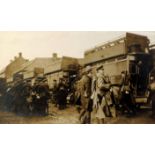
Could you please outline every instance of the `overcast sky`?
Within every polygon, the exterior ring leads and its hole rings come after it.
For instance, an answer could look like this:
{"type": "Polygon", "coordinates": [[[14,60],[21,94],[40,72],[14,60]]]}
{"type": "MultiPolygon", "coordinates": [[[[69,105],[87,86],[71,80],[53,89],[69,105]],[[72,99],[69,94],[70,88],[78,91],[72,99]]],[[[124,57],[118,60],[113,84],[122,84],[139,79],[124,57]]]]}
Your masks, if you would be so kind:
{"type": "MultiPolygon", "coordinates": [[[[0,54],[1,52],[0,61],[0,69],[4,68],[10,61],[10,60],[14,58],[14,56],[17,56],[19,52],[22,52],[24,57],[31,60],[32,59],[36,57],[51,57],[54,52],[58,53],[58,56],[62,56],[83,57],[84,51],[107,41],[112,40],[124,34],[126,32],[94,32],[92,31],[88,32],[82,31],[84,32],[72,32],[68,31],[64,32],[42,32],[44,31],[36,32],[24,32],[20,31],[22,32],[0,32],[0,54]]],[[[155,42],[155,32],[133,32],[138,34],[147,35],[149,39],[153,42],[155,42]]]]}

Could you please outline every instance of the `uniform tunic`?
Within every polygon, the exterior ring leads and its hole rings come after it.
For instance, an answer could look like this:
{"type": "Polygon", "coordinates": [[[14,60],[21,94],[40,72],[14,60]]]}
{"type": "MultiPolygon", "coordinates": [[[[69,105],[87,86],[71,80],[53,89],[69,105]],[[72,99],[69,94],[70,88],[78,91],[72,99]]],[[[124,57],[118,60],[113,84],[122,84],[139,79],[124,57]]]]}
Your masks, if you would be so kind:
{"type": "Polygon", "coordinates": [[[102,119],[106,118],[106,117],[107,112],[109,116],[108,105],[109,107],[112,103],[112,101],[109,93],[110,83],[108,80],[107,82],[104,76],[105,75],[100,74],[99,73],[96,81],[96,93],[97,97],[96,106],[96,114],[95,116],[100,119],[102,119]]]}
{"type": "Polygon", "coordinates": [[[80,92],[81,96],[81,110],[79,120],[80,118],[81,123],[86,124],[86,123],[90,123],[91,121],[91,113],[92,109],[91,98],[91,77],[90,77],[87,75],[83,75],[83,76],[80,82],[81,86],[80,92]]]}

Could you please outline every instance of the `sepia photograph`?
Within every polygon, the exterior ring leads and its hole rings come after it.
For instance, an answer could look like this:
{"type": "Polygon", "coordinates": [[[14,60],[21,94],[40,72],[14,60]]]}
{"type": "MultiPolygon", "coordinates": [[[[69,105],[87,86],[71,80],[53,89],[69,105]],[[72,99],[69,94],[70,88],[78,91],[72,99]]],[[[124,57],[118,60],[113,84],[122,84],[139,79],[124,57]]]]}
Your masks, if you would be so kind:
{"type": "Polygon", "coordinates": [[[5,155],[46,155],[50,154],[59,155],[79,155],[83,154],[87,155],[130,155],[134,154],[139,155],[150,155],[154,154],[155,124],[155,33],[154,4],[153,0],[141,1],[129,0],[67,0],[6,0],[0,2],[0,140],[0,154],[5,155]]]}
{"type": "Polygon", "coordinates": [[[0,49],[1,53],[0,70],[0,124],[154,124],[155,122],[155,31],[77,31],[0,31],[0,49]]]}

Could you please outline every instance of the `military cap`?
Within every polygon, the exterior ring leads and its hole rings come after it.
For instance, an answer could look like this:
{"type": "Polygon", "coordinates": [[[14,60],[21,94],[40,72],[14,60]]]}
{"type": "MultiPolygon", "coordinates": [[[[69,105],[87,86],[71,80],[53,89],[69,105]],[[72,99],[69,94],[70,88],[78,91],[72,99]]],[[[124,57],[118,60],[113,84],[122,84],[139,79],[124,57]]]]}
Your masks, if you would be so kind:
{"type": "Polygon", "coordinates": [[[48,80],[45,78],[41,80],[44,82],[46,82],[48,80]]]}
{"type": "Polygon", "coordinates": [[[27,79],[26,82],[31,82],[31,79],[27,79]]]}
{"type": "Polygon", "coordinates": [[[14,80],[19,79],[23,79],[23,74],[22,73],[18,73],[14,75],[14,80]]]}
{"type": "Polygon", "coordinates": [[[92,70],[91,66],[86,66],[85,71],[86,72],[88,72],[92,70]]]}
{"type": "Polygon", "coordinates": [[[38,77],[37,76],[36,81],[41,81],[45,78],[43,77],[38,77]]]}

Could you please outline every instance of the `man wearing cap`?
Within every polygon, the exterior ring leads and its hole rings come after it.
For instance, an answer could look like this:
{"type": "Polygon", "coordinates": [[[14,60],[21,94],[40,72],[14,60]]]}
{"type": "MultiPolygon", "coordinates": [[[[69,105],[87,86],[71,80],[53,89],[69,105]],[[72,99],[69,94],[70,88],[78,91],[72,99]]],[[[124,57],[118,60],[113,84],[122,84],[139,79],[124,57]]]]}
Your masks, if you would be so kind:
{"type": "Polygon", "coordinates": [[[40,77],[36,79],[36,83],[33,89],[33,102],[34,100],[33,107],[33,112],[35,115],[44,116],[48,114],[48,100],[50,96],[49,92],[49,88],[47,84],[46,85],[46,80],[47,79],[43,78],[40,77]]]}
{"type": "Polygon", "coordinates": [[[94,102],[94,107],[96,110],[96,115],[95,115],[97,119],[97,121],[100,125],[100,123],[103,124],[106,117],[107,112],[106,114],[107,111],[109,116],[110,111],[109,113],[108,105],[109,106],[113,105],[112,104],[112,103],[109,92],[110,90],[110,83],[109,78],[107,78],[104,74],[104,69],[102,64],[101,66],[97,67],[96,70],[97,73],[96,78],[97,76],[96,83],[96,94],[97,96],[95,101],[94,102]]]}
{"type": "Polygon", "coordinates": [[[152,106],[152,117],[155,118],[155,66],[150,73],[150,83],[149,88],[150,92],[148,100],[149,104],[150,102],[152,106]]]}
{"type": "Polygon", "coordinates": [[[127,113],[128,116],[133,115],[137,114],[136,113],[136,111],[133,103],[132,94],[131,79],[127,73],[127,71],[122,71],[121,73],[121,77],[120,92],[120,104],[122,107],[122,114],[127,113]]]}
{"type": "Polygon", "coordinates": [[[66,108],[66,104],[67,90],[67,86],[66,82],[64,78],[60,78],[59,81],[59,83],[57,89],[57,100],[59,107],[58,106],[59,110],[62,110],[66,108]]]}
{"type": "Polygon", "coordinates": [[[43,115],[48,115],[49,111],[49,103],[48,102],[50,98],[50,91],[47,79],[45,77],[44,80],[42,82],[42,88],[45,93],[43,94],[46,96],[43,96],[43,103],[44,101],[43,108],[43,115]]]}
{"type": "Polygon", "coordinates": [[[32,87],[32,114],[34,115],[38,115],[38,108],[39,96],[37,92],[38,92],[39,82],[40,82],[40,78],[36,78],[34,83],[32,87]]]}
{"type": "Polygon", "coordinates": [[[52,100],[56,107],[57,107],[57,95],[58,87],[57,80],[54,79],[53,82],[51,90],[52,92],[52,100]]]}
{"type": "Polygon", "coordinates": [[[80,92],[81,96],[81,109],[79,119],[82,124],[87,124],[91,123],[91,113],[92,109],[91,102],[91,88],[92,80],[92,76],[91,72],[92,70],[90,66],[87,66],[85,69],[85,71],[83,75],[80,83],[81,85],[81,91],[80,89],[81,93],[80,92]]]}
{"type": "Polygon", "coordinates": [[[13,111],[18,115],[23,115],[23,106],[25,102],[24,93],[24,86],[23,77],[20,75],[16,75],[13,88],[12,89],[13,97],[12,101],[13,105],[13,111]]]}
{"type": "Polygon", "coordinates": [[[24,115],[29,115],[31,111],[30,109],[32,102],[31,93],[32,91],[31,80],[29,79],[25,81],[23,87],[23,96],[24,104],[23,102],[22,110],[24,115]]]}

